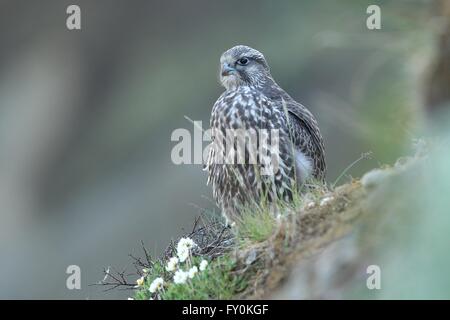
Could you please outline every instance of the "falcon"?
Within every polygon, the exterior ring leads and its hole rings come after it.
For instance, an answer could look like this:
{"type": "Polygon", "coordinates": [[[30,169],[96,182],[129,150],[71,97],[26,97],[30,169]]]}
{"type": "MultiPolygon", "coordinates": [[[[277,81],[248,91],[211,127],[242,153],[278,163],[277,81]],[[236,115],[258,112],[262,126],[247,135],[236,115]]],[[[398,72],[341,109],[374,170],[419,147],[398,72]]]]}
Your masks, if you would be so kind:
{"type": "Polygon", "coordinates": [[[228,222],[236,221],[245,209],[254,206],[262,206],[266,202],[272,205],[282,201],[291,202],[295,192],[301,192],[309,182],[324,183],[326,169],[323,139],[316,120],[308,109],[296,101],[277,84],[271,75],[268,63],[262,53],[248,46],[238,45],[224,52],[220,59],[220,82],[226,89],[213,106],[210,122],[211,142],[205,168],[208,172],[208,184],[212,186],[214,198],[228,222]],[[256,133],[256,139],[246,139],[242,145],[229,138],[229,133],[234,131],[256,133]],[[263,132],[277,143],[276,148],[261,148],[265,140],[259,132],[263,132]],[[273,159],[272,149],[277,150],[276,161],[269,162],[273,159]],[[244,161],[238,162],[236,160],[239,154],[244,161]],[[269,163],[274,168],[271,173],[268,169],[269,163]],[[252,156],[256,149],[256,156],[252,156]]]}

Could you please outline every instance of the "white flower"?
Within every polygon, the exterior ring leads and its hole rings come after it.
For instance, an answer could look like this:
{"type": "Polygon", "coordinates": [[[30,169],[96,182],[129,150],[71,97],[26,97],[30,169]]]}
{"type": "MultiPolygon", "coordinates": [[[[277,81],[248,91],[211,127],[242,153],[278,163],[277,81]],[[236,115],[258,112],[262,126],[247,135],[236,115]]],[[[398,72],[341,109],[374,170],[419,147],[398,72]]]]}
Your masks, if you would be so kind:
{"type": "Polygon", "coordinates": [[[185,248],[190,249],[191,249],[196,246],[196,244],[192,239],[188,238],[181,238],[178,243],[177,248],[177,250],[181,250],[185,248]]]}
{"type": "Polygon", "coordinates": [[[149,288],[149,291],[152,293],[154,293],[162,288],[164,284],[164,280],[160,277],[154,279],[149,288]]]}
{"type": "Polygon", "coordinates": [[[145,281],[144,277],[142,275],[142,277],[136,280],[137,287],[139,287],[143,285],[145,281]]]}
{"type": "Polygon", "coordinates": [[[143,271],[142,272],[145,274],[147,274],[149,271],[149,269],[145,268],[141,270],[143,271]]]}
{"type": "Polygon", "coordinates": [[[208,261],[206,260],[202,260],[199,267],[200,271],[202,271],[206,270],[206,269],[208,265],[208,261]]]}
{"type": "Polygon", "coordinates": [[[169,261],[166,267],[166,270],[170,272],[175,271],[177,265],[179,261],[180,260],[176,257],[171,257],[169,260],[169,261]]]}
{"type": "Polygon", "coordinates": [[[183,284],[187,281],[188,277],[188,273],[182,270],[177,270],[174,275],[173,279],[175,284],[183,284]]]}
{"type": "Polygon", "coordinates": [[[185,248],[181,248],[181,249],[177,251],[177,254],[180,262],[183,262],[187,260],[189,256],[189,249],[185,248]]]}
{"type": "Polygon", "coordinates": [[[188,238],[181,238],[178,243],[177,246],[177,254],[180,262],[183,262],[187,260],[190,254],[190,250],[196,246],[195,242],[192,239],[188,238]]]}
{"type": "Polygon", "coordinates": [[[194,266],[188,271],[188,275],[190,279],[194,278],[197,273],[198,273],[198,269],[197,266],[194,266]]]}
{"type": "Polygon", "coordinates": [[[129,297],[128,296],[127,300],[135,300],[133,298],[129,297]]]}

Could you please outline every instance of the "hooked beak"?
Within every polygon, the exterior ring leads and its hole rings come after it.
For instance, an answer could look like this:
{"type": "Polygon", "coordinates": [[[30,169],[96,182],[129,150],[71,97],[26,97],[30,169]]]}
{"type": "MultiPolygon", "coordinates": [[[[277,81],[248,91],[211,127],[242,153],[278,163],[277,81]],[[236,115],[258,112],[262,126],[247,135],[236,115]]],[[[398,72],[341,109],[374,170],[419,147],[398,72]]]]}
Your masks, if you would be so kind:
{"type": "Polygon", "coordinates": [[[236,69],[232,67],[227,63],[225,63],[222,65],[221,74],[223,76],[227,76],[236,71],[236,69]]]}

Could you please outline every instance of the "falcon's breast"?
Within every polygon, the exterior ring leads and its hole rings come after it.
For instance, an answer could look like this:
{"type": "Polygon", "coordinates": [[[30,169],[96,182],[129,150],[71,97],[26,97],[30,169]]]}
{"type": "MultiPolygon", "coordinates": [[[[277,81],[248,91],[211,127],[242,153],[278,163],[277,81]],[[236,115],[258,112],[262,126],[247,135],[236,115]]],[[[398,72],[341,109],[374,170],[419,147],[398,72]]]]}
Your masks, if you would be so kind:
{"type": "MultiPolygon", "coordinates": [[[[208,183],[212,185],[214,198],[229,216],[239,211],[239,207],[245,203],[258,202],[263,196],[270,201],[276,198],[288,200],[292,195],[293,184],[295,183],[295,150],[290,138],[287,112],[281,103],[272,100],[254,88],[248,87],[241,87],[236,90],[224,92],[214,105],[210,121],[212,141],[207,162],[208,178],[208,183]],[[226,157],[230,150],[226,151],[224,137],[229,138],[230,132],[235,132],[241,130],[246,133],[257,132],[257,139],[248,142],[245,146],[245,163],[220,163],[217,159],[231,159],[226,157]],[[267,163],[267,157],[273,159],[272,149],[266,149],[261,145],[264,141],[265,134],[269,135],[266,141],[277,143],[276,149],[278,153],[276,157],[278,162],[273,174],[262,174],[261,170],[267,163]],[[256,151],[256,163],[250,163],[250,154],[256,151]]],[[[231,149],[232,157],[236,156],[241,151],[235,143],[231,149]]]]}

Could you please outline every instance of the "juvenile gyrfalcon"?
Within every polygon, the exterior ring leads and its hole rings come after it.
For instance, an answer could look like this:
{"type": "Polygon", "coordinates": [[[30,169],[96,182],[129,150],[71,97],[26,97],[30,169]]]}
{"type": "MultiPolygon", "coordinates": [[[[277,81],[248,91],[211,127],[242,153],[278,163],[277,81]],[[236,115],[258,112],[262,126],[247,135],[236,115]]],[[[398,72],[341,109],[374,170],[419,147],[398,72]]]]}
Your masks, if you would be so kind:
{"type": "MultiPolygon", "coordinates": [[[[220,81],[226,90],[214,104],[210,121],[212,141],[206,167],[208,171],[208,184],[212,185],[214,197],[226,218],[233,221],[244,206],[256,204],[266,200],[272,203],[277,199],[288,201],[292,199],[292,193],[300,190],[305,182],[313,178],[317,181],[323,181],[326,169],[323,140],[316,120],[309,110],[294,100],[275,82],[270,73],[269,67],[263,55],[258,51],[247,46],[240,45],[232,48],[223,53],[220,59],[220,81]],[[257,153],[258,163],[248,164],[249,156],[245,153],[245,162],[233,163],[216,161],[218,153],[224,153],[224,137],[230,129],[261,130],[278,130],[279,163],[273,175],[261,174],[262,158],[269,155],[264,148],[263,154],[257,153]]],[[[256,142],[257,150],[262,140],[259,136],[256,142]]],[[[252,146],[246,145],[246,152],[250,152],[252,146]]],[[[237,144],[233,142],[233,147],[237,149],[237,144]]]]}

